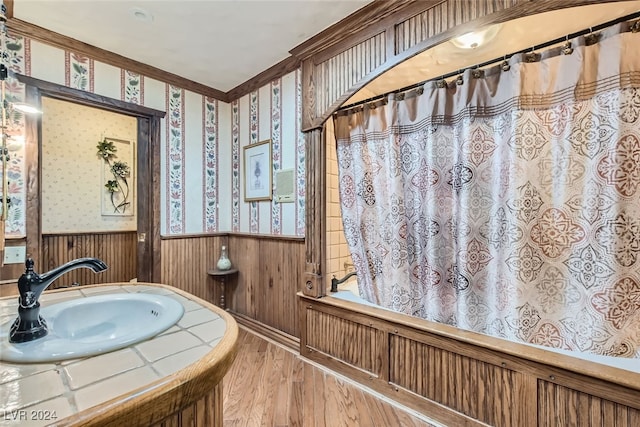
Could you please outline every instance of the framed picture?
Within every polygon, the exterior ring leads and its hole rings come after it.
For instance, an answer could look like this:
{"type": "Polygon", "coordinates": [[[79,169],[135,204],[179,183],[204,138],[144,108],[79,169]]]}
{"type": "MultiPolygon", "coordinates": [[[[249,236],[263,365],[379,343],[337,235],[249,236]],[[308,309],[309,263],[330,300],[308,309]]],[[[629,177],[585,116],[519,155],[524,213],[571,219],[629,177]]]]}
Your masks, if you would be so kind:
{"type": "Polygon", "coordinates": [[[266,140],[250,145],[244,146],[244,201],[272,200],[272,165],[271,140],[266,140]]]}

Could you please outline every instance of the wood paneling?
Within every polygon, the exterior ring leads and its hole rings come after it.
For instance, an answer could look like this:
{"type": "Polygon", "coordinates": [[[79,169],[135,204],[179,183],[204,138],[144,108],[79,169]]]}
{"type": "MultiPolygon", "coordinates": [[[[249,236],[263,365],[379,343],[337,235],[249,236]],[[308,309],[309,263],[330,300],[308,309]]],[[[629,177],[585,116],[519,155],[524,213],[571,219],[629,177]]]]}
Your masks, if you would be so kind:
{"type": "Polygon", "coordinates": [[[307,346],[313,350],[322,352],[378,376],[382,370],[381,360],[378,356],[378,352],[381,347],[386,346],[384,342],[385,337],[383,333],[375,328],[350,321],[330,314],[315,310],[308,310],[306,314],[307,330],[311,327],[316,328],[314,333],[307,337],[307,346]]]}
{"type": "MultiPolygon", "coordinates": [[[[161,267],[161,282],[178,288],[207,301],[216,304],[220,300],[215,281],[208,276],[207,271],[215,266],[219,254],[222,236],[202,236],[197,238],[171,239],[161,241],[161,257],[163,261],[161,267]]],[[[231,257],[233,264],[237,267],[235,260],[231,257]]],[[[225,297],[226,302],[230,301],[225,297]]]]}
{"type": "Polygon", "coordinates": [[[296,304],[296,293],[304,275],[304,241],[297,239],[270,238],[265,236],[258,238],[245,235],[217,235],[182,238],[174,238],[162,240],[162,256],[161,281],[186,291],[203,299],[217,304],[220,299],[220,287],[207,273],[217,262],[223,242],[228,247],[228,255],[234,267],[239,270],[238,275],[227,283],[225,298],[226,304],[230,311],[237,313],[292,336],[299,337],[296,304]]]}
{"type": "Polygon", "coordinates": [[[223,390],[222,381],[215,386],[213,390],[204,397],[163,420],[163,421],[155,424],[151,427],[198,427],[223,426],[223,390]]]}
{"type": "Polygon", "coordinates": [[[395,27],[396,53],[402,52],[429,38],[446,31],[456,26],[489,14],[515,6],[523,0],[486,0],[470,2],[448,1],[438,4],[427,10],[400,23],[395,27]]]}
{"type": "Polygon", "coordinates": [[[640,426],[640,410],[605,399],[601,398],[550,382],[539,380],[538,385],[538,422],[540,426],[552,425],[596,427],[603,426],[629,427],[640,426]]]}
{"type": "Polygon", "coordinates": [[[316,86],[316,115],[320,116],[327,110],[332,103],[368,74],[386,61],[386,44],[385,33],[382,32],[316,65],[314,74],[316,86]]]}
{"type": "Polygon", "coordinates": [[[461,330],[445,325],[329,297],[315,299],[300,294],[300,353],[446,425],[481,425],[530,427],[559,425],[594,426],[636,426],[640,415],[640,374],[496,338],[461,330]],[[377,354],[374,359],[368,354],[377,354]]]}
{"type": "Polygon", "coordinates": [[[316,129],[305,134],[306,150],[306,193],[305,212],[306,218],[305,263],[305,272],[303,292],[307,295],[318,297],[324,295],[325,289],[323,275],[326,245],[325,241],[326,237],[326,151],[322,129],[316,129]]]}
{"type": "Polygon", "coordinates": [[[480,360],[462,355],[397,335],[392,335],[390,341],[390,382],[409,391],[444,405],[468,416],[494,426],[526,426],[526,419],[521,419],[521,412],[513,409],[520,393],[525,387],[523,374],[480,360]]]}
{"type": "Polygon", "coordinates": [[[249,237],[231,235],[229,239],[228,246],[232,261],[239,270],[238,281],[229,305],[233,311],[243,314],[273,328],[280,330],[295,337],[299,336],[296,302],[296,294],[302,282],[304,273],[304,241],[292,241],[273,239],[256,239],[249,237]]]}
{"type": "Polygon", "coordinates": [[[88,269],[76,269],[65,274],[55,281],[53,288],[69,286],[75,283],[82,285],[89,284],[119,282],[126,282],[136,277],[137,266],[136,247],[136,231],[125,232],[78,234],[42,235],[42,255],[41,270],[35,270],[39,273],[43,273],[74,259],[85,257],[97,257],[106,263],[108,267],[107,271],[97,274],[88,269]]]}
{"type": "Polygon", "coordinates": [[[335,45],[342,50],[353,45],[352,36],[361,36],[361,41],[372,36],[371,32],[380,33],[379,28],[383,28],[381,24],[386,18],[393,17],[399,21],[406,19],[405,13],[411,16],[417,14],[416,7],[420,10],[428,7],[434,2],[430,1],[417,2],[408,0],[387,0],[373,2],[326,29],[292,49],[289,53],[303,60],[329,49],[333,50],[335,45]]]}

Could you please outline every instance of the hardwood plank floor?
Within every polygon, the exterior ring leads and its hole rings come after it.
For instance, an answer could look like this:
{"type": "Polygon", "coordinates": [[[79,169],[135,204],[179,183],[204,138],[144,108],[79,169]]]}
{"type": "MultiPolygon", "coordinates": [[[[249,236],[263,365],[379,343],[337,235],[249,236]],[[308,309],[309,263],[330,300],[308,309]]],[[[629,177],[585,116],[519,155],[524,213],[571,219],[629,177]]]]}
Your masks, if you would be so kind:
{"type": "Polygon", "coordinates": [[[342,378],[309,363],[287,349],[264,339],[241,327],[238,342],[238,355],[232,367],[224,378],[224,427],[360,427],[432,427],[429,423],[385,401],[342,378]]]}

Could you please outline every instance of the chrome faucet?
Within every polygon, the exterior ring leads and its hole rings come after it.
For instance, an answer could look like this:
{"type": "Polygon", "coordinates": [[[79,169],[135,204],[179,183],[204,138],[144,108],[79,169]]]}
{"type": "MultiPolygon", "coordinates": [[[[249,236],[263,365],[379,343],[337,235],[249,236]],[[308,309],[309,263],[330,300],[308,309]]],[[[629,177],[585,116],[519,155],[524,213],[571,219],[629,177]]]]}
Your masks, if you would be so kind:
{"type": "Polygon", "coordinates": [[[73,260],[39,276],[33,269],[34,263],[33,259],[28,258],[25,263],[26,270],[21,276],[18,281],[19,299],[18,316],[10,328],[9,341],[13,343],[28,342],[46,336],[48,332],[46,321],[39,315],[40,307],[39,298],[43,291],[49,287],[57,278],[70,271],[79,268],[89,268],[95,272],[101,272],[107,269],[107,265],[102,261],[96,258],[81,258],[73,260]]]}

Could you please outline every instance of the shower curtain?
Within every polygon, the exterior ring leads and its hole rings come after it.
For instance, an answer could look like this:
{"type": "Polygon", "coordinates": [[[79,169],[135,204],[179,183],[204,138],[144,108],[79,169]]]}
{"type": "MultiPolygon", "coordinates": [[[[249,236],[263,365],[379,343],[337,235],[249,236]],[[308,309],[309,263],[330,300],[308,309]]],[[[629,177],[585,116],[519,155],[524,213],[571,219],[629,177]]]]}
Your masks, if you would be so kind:
{"type": "Polygon", "coordinates": [[[466,70],[456,82],[428,82],[421,88],[334,115],[339,171],[339,185],[344,231],[358,276],[361,295],[369,301],[400,312],[507,339],[603,355],[640,357],[640,58],[640,33],[631,33],[627,22],[595,34],[570,40],[570,46],[512,56],[508,62],[483,70],[466,70]]]}

